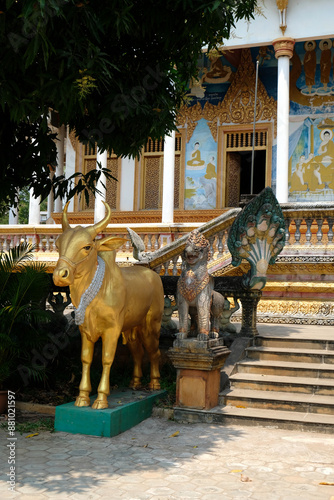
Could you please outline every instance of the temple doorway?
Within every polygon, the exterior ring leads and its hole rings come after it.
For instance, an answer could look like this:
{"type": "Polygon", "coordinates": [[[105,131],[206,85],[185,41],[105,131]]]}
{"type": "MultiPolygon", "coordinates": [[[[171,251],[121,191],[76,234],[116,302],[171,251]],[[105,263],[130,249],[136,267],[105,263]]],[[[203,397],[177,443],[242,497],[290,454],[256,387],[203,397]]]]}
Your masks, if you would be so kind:
{"type": "Polygon", "coordinates": [[[240,196],[250,194],[257,194],[263,190],[265,186],[266,157],[266,151],[262,150],[258,150],[254,152],[254,160],[253,183],[253,193],[251,193],[251,164],[252,152],[240,152],[240,196]]]}
{"type": "MultiPolygon", "coordinates": [[[[244,195],[251,195],[251,176],[252,144],[253,136],[252,131],[248,130],[241,131],[225,132],[224,137],[225,181],[223,184],[223,191],[225,191],[225,201],[223,195],[224,206],[229,207],[237,207],[244,195]]],[[[253,194],[257,194],[263,190],[266,186],[271,185],[271,158],[269,158],[268,143],[268,130],[261,130],[255,132],[254,160],[253,183],[253,194]]]]}

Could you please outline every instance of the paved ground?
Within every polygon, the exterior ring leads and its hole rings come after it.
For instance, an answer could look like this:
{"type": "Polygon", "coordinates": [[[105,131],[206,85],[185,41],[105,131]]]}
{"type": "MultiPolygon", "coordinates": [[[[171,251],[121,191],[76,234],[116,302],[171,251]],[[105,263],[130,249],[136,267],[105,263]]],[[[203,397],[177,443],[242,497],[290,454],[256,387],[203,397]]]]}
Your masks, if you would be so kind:
{"type": "MultiPolygon", "coordinates": [[[[134,428],[114,438],[102,438],[62,433],[41,432],[38,436],[27,438],[17,433],[15,443],[16,491],[10,492],[7,484],[9,469],[8,458],[10,451],[7,431],[0,429],[0,500],[15,499],[27,500],[67,499],[156,500],[192,499],[209,500],[251,499],[256,500],[334,500],[334,436],[326,434],[284,430],[273,428],[210,425],[204,424],[183,425],[164,419],[150,418],[134,428]]],[[[313,339],[315,327],[305,327],[297,325],[271,325],[271,334],[292,335],[308,331],[313,339]]],[[[317,334],[333,334],[333,327],[321,327],[317,334]]],[[[261,333],[267,332],[267,325],[258,325],[261,333]]]]}
{"type": "Polygon", "coordinates": [[[102,438],[68,434],[43,432],[33,438],[18,434],[15,444],[16,462],[16,492],[8,492],[6,483],[9,470],[8,457],[10,448],[5,446],[10,442],[6,431],[0,430],[0,500],[15,498],[27,500],[54,499],[170,500],[181,499],[222,500],[244,498],[256,500],[334,500],[334,486],[320,483],[334,483],[334,437],[322,434],[306,433],[269,428],[233,426],[229,427],[202,424],[182,425],[164,419],[150,418],[131,430],[113,438],[102,438]]]}

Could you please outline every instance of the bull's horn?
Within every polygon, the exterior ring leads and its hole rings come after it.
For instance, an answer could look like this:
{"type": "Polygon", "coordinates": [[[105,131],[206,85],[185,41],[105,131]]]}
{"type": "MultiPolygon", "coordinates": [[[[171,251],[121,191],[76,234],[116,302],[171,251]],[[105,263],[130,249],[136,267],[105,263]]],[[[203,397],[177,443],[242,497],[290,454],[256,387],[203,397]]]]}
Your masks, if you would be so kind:
{"type": "Polygon", "coordinates": [[[105,206],[106,210],[106,214],[104,218],[100,221],[92,226],[88,227],[87,229],[94,239],[96,235],[101,232],[106,228],[109,223],[111,216],[111,209],[107,203],[103,201],[103,203],[105,206]]]}
{"type": "Polygon", "coordinates": [[[65,206],[63,211],[62,218],[62,227],[63,231],[64,231],[70,228],[69,222],[68,221],[67,212],[68,206],[70,202],[68,201],[65,206]]]}

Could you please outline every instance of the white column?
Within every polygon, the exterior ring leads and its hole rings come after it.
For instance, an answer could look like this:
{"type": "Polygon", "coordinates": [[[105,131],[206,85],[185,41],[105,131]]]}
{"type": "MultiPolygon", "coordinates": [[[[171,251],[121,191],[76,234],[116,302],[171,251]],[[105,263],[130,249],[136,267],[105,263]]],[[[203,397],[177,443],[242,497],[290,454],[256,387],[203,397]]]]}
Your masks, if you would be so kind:
{"type": "Polygon", "coordinates": [[[36,198],[33,194],[33,189],[30,189],[29,211],[29,217],[28,222],[31,226],[32,225],[40,224],[40,197],[36,198]]]}
{"type": "MultiPolygon", "coordinates": [[[[106,185],[106,176],[102,173],[100,179],[98,182],[96,187],[100,192],[100,194],[96,193],[95,197],[94,218],[94,223],[95,223],[103,219],[105,215],[105,207],[102,202],[106,200],[106,189],[102,184],[106,185]]],[[[101,164],[102,168],[107,168],[107,150],[102,153],[98,150],[97,157],[97,163],[101,164]]],[[[96,168],[98,169],[99,167],[97,164],[96,168]]]]}
{"type": "Polygon", "coordinates": [[[175,130],[169,135],[164,137],[164,151],[163,174],[163,183],[162,206],[162,223],[167,224],[173,223],[174,219],[174,183],[175,161],[175,130]]]}
{"type": "MultiPolygon", "coordinates": [[[[47,220],[51,218],[52,213],[54,210],[54,195],[52,190],[51,190],[48,196],[47,201],[47,220]]],[[[54,177],[54,172],[50,172],[50,178],[52,179],[53,175],[54,177]]]]}
{"type": "MultiPolygon", "coordinates": [[[[67,126],[67,131],[65,143],[66,145],[66,166],[65,168],[66,178],[68,178],[75,173],[76,163],[76,145],[75,136],[73,132],[71,132],[69,126],[67,126]]],[[[68,208],[69,213],[74,211],[74,197],[71,198],[68,208]]]]}
{"type": "MultiPolygon", "coordinates": [[[[59,126],[58,133],[56,142],[57,152],[57,157],[56,176],[60,176],[64,174],[64,147],[65,131],[65,127],[63,124],[60,128],[59,126]]],[[[62,199],[59,197],[57,197],[54,203],[54,208],[55,212],[62,212],[62,199]]]]}
{"type": "Polygon", "coordinates": [[[280,203],[284,203],[288,201],[288,175],[289,153],[289,107],[290,103],[289,88],[290,65],[289,61],[293,54],[294,40],[289,38],[282,38],[273,41],[275,51],[275,55],[278,60],[278,77],[277,120],[277,160],[276,183],[276,195],[277,199],[280,203]]]}
{"type": "Polygon", "coordinates": [[[134,199],[135,177],[135,160],[128,157],[124,157],[121,161],[120,189],[120,211],[133,211],[134,207],[134,199]]]}
{"type": "Polygon", "coordinates": [[[15,207],[15,208],[12,206],[9,211],[9,220],[8,224],[11,225],[17,225],[18,223],[18,206],[15,207]]]}

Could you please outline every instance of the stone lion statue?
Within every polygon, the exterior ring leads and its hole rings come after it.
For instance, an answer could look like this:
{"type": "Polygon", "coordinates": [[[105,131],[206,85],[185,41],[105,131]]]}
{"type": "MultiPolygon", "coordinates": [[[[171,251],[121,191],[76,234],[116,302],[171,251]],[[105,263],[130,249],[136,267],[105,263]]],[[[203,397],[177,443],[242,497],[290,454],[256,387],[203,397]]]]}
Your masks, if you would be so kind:
{"type": "Polygon", "coordinates": [[[219,293],[214,291],[214,278],[208,274],[207,263],[211,256],[209,241],[196,229],[190,233],[185,249],[182,255],[182,268],[181,275],[178,281],[177,290],[177,302],[179,314],[179,338],[187,338],[189,333],[188,315],[190,314],[192,324],[196,325],[197,340],[206,340],[209,338],[218,338],[220,325],[220,320],[224,305],[224,297],[219,293]]]}

